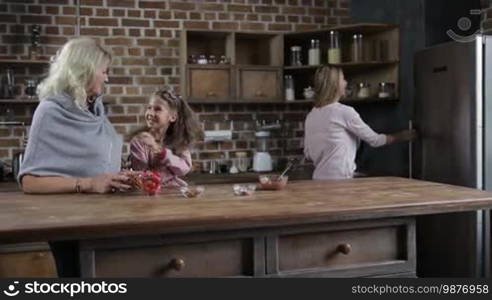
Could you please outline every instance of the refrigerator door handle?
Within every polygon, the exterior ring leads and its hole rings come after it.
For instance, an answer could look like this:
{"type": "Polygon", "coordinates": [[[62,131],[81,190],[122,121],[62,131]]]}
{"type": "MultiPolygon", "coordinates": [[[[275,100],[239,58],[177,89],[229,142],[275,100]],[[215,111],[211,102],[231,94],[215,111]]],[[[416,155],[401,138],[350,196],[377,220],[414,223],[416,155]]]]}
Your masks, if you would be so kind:
{"type": "MultiPolygon", "coordinates": [[[[410,139],[409,142],[408,158],[409,160],[409,174],[408,176],[411,180],[413,177],[413,154],[412,156],[413,144],[412,139],[410,139]]],[[[410,132],[413,130],[413,124],[412,120],[409,120],[408,124],[408,128],[410,132]]]]}

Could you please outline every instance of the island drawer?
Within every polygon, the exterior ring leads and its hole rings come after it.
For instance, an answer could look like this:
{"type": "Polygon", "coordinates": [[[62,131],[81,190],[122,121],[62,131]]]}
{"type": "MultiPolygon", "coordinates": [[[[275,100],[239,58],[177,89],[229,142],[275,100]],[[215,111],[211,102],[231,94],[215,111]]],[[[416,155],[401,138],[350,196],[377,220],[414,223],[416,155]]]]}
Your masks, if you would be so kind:
{"type": "Polygon", "coordinates": [[[269,239],[268,248],[272,253],[266,257],[272,260],[267,264],[270,268],[268,273],[289,276],[370,276],[380,274],[411,272],[415,271],[415,224],[411,221],[392,220],[388,221],[340,224],[336,225],[307,227],[303,230],[283,231],[273,238],[269,239]]]}
{"type": "MultiPolygon", "coordinates": [[[[89,247],[83,246],[81,252],[82,261],[92,261],[91,268],[82,270],[83,276],[92,277],[216,277],[253,276],[254,271],[253,238],[239,238],[233,239],[202,241],[175,241],[162,244],[141,242],[140,238],[132,242],[128,241],[124,247],[118,242],[109,242],[104,246],[89,247]]],[[[264,256],[260,259],[264,261],[264,256]]]]}

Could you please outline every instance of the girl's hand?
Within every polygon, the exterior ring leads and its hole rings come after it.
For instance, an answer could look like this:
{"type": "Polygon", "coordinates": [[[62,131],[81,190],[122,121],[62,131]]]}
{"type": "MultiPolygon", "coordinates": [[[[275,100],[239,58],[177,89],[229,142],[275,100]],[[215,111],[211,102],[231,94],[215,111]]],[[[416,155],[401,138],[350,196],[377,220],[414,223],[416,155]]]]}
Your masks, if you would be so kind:
{"type": "Polygon", "coordinates": [[[97,193],[105,193],[114,192],[117,190],[127,190],[132,189],[130,185],[126,184],[129,179],[127,175],[121,174],[102,174],[97,176],[89,178],[90,179],[89,183],[89,187],[86,192],[97,193]]]}
{"type": "Polygon", "coordinates": [[[146,132],[143,132],[138,135],[138,139],[143,143],[152,149],[152,152],[157,153],[161,151],[162,150],[161,146],[157,143],[155,139],[150,133],[146,132]]]}

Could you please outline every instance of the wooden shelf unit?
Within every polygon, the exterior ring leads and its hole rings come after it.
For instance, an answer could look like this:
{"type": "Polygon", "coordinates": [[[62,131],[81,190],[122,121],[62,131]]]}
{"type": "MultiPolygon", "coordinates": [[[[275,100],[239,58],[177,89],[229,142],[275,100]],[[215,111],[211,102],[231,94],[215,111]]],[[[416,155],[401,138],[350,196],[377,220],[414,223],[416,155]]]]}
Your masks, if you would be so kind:
{"type": "MultiPolygon", "coordinates": [[[[303,88],[313,85],[313,79],[316,69],[327,64],[327,51],[329,44],[329,34],[331,30],[338,31],[341,38],[342,63],[330,65],[343,69],[348,81],[352,83],[366,82],[371,85],[371,97],[376,96],[379,82],[395,82],[395,99],[399,98],[399,42],[399,26],[392,24],[377,24],[364,23],[358,24],[338,26],[320,30],[286,33],[281,34],[231,31],[216,31],[184,30],[181,35],[180,61],[182,78],[181,91],[184,98],[191,103],[284,103],[283,80],[285,74],[294,76],[296,99],[302,99],[303,88]],[[304,65],[300,66],[289,66],[290,47],[294,45],[301,46],[303,62],[307,62],[310,39],[320,39],[321,64],[317,66],[304,65]],[[228,56],[231,65],[206,65],[188,64],[188,56],[201,54],[207,55],[214,54],[219,61],[221,55],[228,56]],[[361,61],[350,61],[350,43],[352,34],[363,34],[365,52],[361,61]],[[262,86],[269,86],[268,90],[262,86]]],[[[389,102],[377,99],[377,101],[364,101],[364,103],[372,103],[389,102]]]]}
{"type": "Polygon", "coordinates": [[[205,103],[256,102],[260,103],[277,102],[283,102],[282,90],[283,38],[282,34],[248,32],[208,31],[184,30],[181,35],[181,54],[180,59],[182,76],[181,93],[184,98],[191,103],[205,103]],[[230,64],[189,64],[189,58],[192,54],[196,57],[214,55],[218,62],[223,54],[229,59],[230,64]]]}
{"type": "Polygon", "coordinates": [[[14,76],[16,80],[15,89],[17,92],[20,91],[14,99],[0,99],[0,104],[37,104],[39,101],[36,99],[31,99],[27,97],[24,93],[24,80],[30,78],[38,79],[44,75],[43,71],[45,67],[49,65],[49,60],[38,60],[20,59],[0,58],[0,66],[8,66],[14,69],[14,76]],[[29,76],[29,77],[25,75],[25,68],[31,68],[35,70],[38,70],[35,75],[29,76]],[[24,68],[22,71],[22,75],[17,74],[18,70],[24,68]],[[23,80],[17,80],[21,77],[23,80]]]}
{"type": "MultiPolygon", "coordinates": [[[[399,36],[399,26],[392,24],[359,24],[339,26],[321,30],[290,33],[284,34],[284,65],[284,74],[293,75],[296,99],[302,99],[303,89],[309,86],[314,87],[314,74],[319,67],[327,65],[342,68],[347,81],[355,87],[357,83],[364,82],[370,84],[371,98],[377,95],[378,86],[380,82],[388,82],[395,83],[395,94],[393,98],[399,99],[399,65],[400,61],[399,36]],[[301,55],[303,64],[308,62],[308,51],[311,39],[318,39],[320,43],[320,65],[314,66],[308,65],[290,66],[290,46],[301,46],[302,50],[301,55]],[[341,64],[328,64],[329,32],[334,31],[339,32],[341,51],[341,64]],[[354,62],[351,56],[351,37],[355,34],[363,34],[363,52],[362,59],[354,62]]],[[[381,103],[377,101],[369,101],[369,103],[381,103]]]]}

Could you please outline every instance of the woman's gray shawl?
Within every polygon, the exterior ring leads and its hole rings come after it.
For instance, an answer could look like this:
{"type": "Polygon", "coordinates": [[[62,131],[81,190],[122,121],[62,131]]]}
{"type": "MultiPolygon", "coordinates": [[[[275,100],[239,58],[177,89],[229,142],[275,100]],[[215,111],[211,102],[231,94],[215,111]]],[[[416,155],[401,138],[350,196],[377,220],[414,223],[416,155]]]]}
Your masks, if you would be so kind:
{"type": "Polygon", "coordinates": [[[81,110],[76,106],[72,97],[67,94],[52,96],[41,101],[34,114],[31,128],[23,162],[18,176],[19,182],[24,175],[28,174],[40,176],[89,177],[105,173],[115,173],[120,171],[122,151],[122,140],[108,120],[104,112],[101,96],[95,101],[94,114],[87,110],[81,110]]]}

